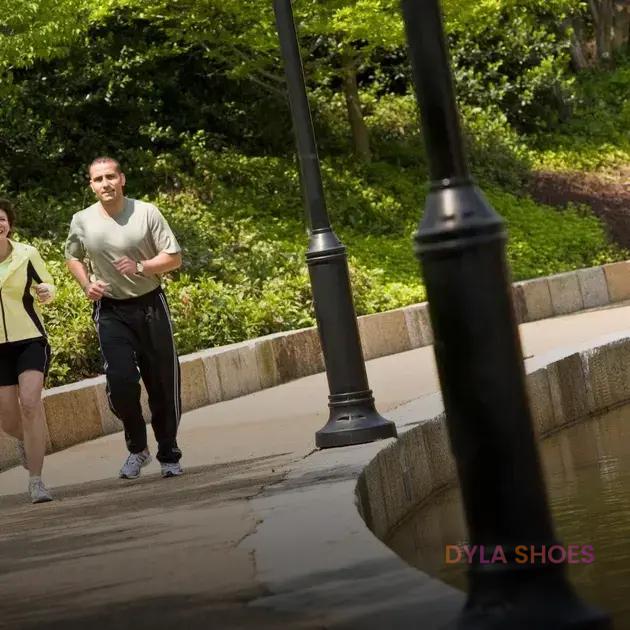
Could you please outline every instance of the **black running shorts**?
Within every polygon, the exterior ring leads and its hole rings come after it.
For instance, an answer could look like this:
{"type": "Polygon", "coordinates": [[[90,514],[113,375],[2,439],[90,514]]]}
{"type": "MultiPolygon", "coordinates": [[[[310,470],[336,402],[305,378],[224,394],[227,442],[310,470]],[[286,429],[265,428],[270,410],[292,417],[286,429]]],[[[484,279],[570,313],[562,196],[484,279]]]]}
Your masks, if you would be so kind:
{"type": "Polygon", "coordinates": [[[51,349],[45,337],[38,338],[0,344],[0,386],[18,385],[18,375],[28,370],[39,371],[47,375],[50,363],[51,349]]]}

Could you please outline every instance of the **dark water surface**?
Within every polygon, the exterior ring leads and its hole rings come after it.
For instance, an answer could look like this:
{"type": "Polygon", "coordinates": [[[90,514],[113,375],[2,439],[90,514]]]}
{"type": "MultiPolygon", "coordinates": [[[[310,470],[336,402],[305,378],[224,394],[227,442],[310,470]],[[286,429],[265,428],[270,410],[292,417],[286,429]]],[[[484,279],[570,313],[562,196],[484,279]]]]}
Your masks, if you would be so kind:
{"type": "MultiPolygon", "coordinates": [[[[594,562],[569,564],[569,576],[582,598],[613,614],[615,630],[630,630],[630,406],[625,406],[599,417],[574,426],[544,440],[539,445],[557,536],[564,545],[592,545],[594,549],[594,562]]],[[[458,489],[451,489],[440,494],[418,510],[395,531],[386,543],[410,564],[462,590],[466,590],[465,563],[445,563],[445,546],[467,544],[465,523],[458,489]]]]}

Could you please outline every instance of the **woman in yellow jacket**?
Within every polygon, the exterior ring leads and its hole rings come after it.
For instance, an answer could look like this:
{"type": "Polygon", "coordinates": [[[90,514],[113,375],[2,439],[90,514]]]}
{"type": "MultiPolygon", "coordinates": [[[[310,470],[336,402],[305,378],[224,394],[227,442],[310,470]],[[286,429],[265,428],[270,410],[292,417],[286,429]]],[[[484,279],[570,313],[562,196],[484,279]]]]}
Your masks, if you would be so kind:
{"type": "Polygon", "coordinates": [[[0,200],[0,426],[4,432],[18,439],[18,449],[24,466],[29,472],[29,491],[33,504],[53,500],[41,479],[46,443],[45,419],[41,397],[45,377],[48,371],[50,359],[50,348],[37,302],[48,303],[54,298],[54,289],[52,278],[36,248],[9,239],[15,218],[11,204],[5,200],[0,200]]]}

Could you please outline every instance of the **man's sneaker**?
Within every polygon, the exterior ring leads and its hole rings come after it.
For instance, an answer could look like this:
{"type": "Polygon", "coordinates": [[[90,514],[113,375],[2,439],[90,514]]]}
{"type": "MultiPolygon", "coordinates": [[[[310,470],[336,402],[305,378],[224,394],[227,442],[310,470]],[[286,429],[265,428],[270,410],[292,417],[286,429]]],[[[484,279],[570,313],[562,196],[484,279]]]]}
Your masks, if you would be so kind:
{"type": "Polygon", "coordinates": [[[31,479],[29,482],[29,492],[33,504],[47,502],[52,501],[53,499],[50,493],[44,484],[41,479],[31,479]]]}
{"type": "Polygon", "coordinates": [[[119,478],[124,479],[135,479],[140,476],[141,468],[149,464],[152,460],[148,450],[138,453],[130,453],[119,474],[119,478]]]}
{"type": "Polygon", "coordinates": [[[166,478],[171,477],[178,476],[183,474],[183,470],[179,462],[169,463],[161,462],[161,473],[162,477],[166,478]]]}
{"type": "Polygon", "coordinates": [[[24,442],[22,440],[18,440],[17,443],[17,450],[21,465],[26,469],[28,469],[24,442]]]}

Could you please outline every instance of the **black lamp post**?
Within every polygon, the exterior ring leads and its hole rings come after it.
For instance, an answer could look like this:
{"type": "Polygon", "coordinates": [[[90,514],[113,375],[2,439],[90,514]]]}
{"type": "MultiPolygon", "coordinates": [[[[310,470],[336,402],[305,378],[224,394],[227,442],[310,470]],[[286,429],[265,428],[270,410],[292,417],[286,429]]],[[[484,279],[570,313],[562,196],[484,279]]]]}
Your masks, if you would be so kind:
{"type": "Polygon", "coordinates": [[[310,242],[306,255],[312,290],[317,324],[328,378],[330,416],[326,425],[316,433],[316,446],[324,448],[359,444],[397,436],[395,424],[385,419],[376,411],[365,368],[352,295],[345,247],[333,232],[327,213],[311,116],[306,92],[301,59],[290,0],[274,0],[274,9],[284,64],[301,174],[303,191],[309,223],[310,242]]]}
{"type": "Polygon", "coordinates": [[[464,629],[547,630],[610,628],[608,617],[584,604],[576,595],[566,576],[566,566],[543,562],[540,552],[556,543],[531,422],[520,342],[512,302],[505,252],[506,233],[504,223],[471,180],[464,155],[438,0],[401,0],[430,169],[431,185],[422,221],[415,236],[417,256],[423,268],[434,335],[434,348],[444,402],[451,445],[456,461],[471,545],[484,545],[485,559],[491,558],[498,546],[505,552],[506,563],[474,564],[469,568],[469,597],[455,627],[464,629]],[[534,546],[538,554],[533,563],[523,563],[515,548],[519,545],[534,546]]]}

